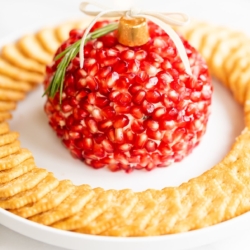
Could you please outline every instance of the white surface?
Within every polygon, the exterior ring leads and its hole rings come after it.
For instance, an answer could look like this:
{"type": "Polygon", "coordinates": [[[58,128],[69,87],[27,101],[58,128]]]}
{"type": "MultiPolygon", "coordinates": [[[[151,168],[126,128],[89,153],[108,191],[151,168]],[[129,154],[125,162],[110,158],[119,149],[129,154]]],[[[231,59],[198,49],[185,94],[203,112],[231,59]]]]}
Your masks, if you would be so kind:
{"type": "MultiPolygon", "coordinates": [[[[192,170],[179,166],[165,170],[154,171],[150,173],[150,176],[161,176],[162,171],[174,174],[177,168],[181,168],[182,175],[178,175],[172,183],[173,178],[165,179],[155,183],[150,183],[150,187],[161,187],[161,185],[175,185],[184,181],[202,172],[218,161],[227,151],[236,134],[241,130],[243,118],[241,109],[231,98],[230,94],[219,85],[216,85],[213,109],[216,109],[209,122],[208,133],[211,132],[216,140],[223,137],[222,144],[218,144],[218,149],[212,147],[211,141],[205,138],[211,138],[207,134],[202,143],[186,161],[188,163],[189,159],[202,152],[202,146],[210,148],[210,152],[214,157],[207,157],[205,161],[208,164],[196,164],[203,167],[201,169],[194,166],[192,170]],[[215,129],[217,126],[224,131],[215,129]],[[223,139],[229,137],[229,142],[223,139]],[[222,100],[218,99],[221,95],[222,100]]],[[[65,19],[81,17],[81,13],[78,10],[79,1],[73,0],[69,1],[49,0],[38,1],[18,0],[0,0],[0,39],[12,33],[29,26],[38,28],[46,24],[58,22],[65,19]],[[60,8],[55,8],[60,2],[60,8]]],[[[215,23],[227,25],[244,31],[250,34],[250,29],[248,26],[250,19],[248,12],[250,8],[250,2],[241,0],[237,1],[194,1],[188,0],[166,1],[154,0],[151,8],[169,11],[174,10],[184,11],[194,17],[200,19],[205,19],[215,23]]],[[[249,214],[226,224],[220,225],[197,234],[193,240],[207,242],[211,242],[209,236],[215,239],[219,239],[230,236],[230,240],[225,240],[208,245],[191,249],[196,250],[228,249],[226,250],[239,249],[244,250],[249,248],[250,240],[246,239],[250,231],[246,229],[246,220],[249,225],[249,214]],[[244,227],[244,232],[239,232],[240,226],[244,227]],[[235,233],[232,231],[234,227],[232,223],[235,223],[235,233]],[[232,237],[234,234],[239,234],[239,236],[232,237]]],[[[57,250],[62,248],[55,247],[39,242],[18,234],[0,225],[0,249],[14,250],[35,249],[57,250]]],[[[28,147],[33,151],[29,145],[34,145],[35,139],[40,142],[35,148],[43,147],[48,144],[47,138],[38,133],[39,129],[38,125],[44,123],[42,110],[39,111],[39,103],[35,102],[37,104],[32,106],[33,112],[29,112],[29,117],[34,125],[30,131],[29,136],[21,131],[21,137],[22,145],[28,147]],[[33,132],[35,136],[30,136],[33,132]]],[[[134,172],[132,175],[126,176],[121,180],[114,182],[109,187],[109,182],[104,182],[103,186],[107,188],[111,187],[115,188],[128,187],[127,182],[131,183],[133,189],[144,189],[146,186],[142,183],[139,188],[133,181],[135,177],[134,172]]],[[[18,113],[13,121],[11,126],[20,131],[25,127],[25,123],[30,124],[21,113],[18,113]]],[[[29,96],[29,99],[20,106],[20,112],[27,106],[39,97],[41,93],[37,92],[29,96]]],[[[71,161],[67,154],[62,153],[63,149],[55,146],[53,154],[58,154],[63,155],[62,161],[71,161]]],[[[89,183],[93,186],[100,185],[100,175],[95,172],[95,176],[89,183]]],[[[34,150],[37,163],[40,167],[46,167],[41,164],[43,157],[34,150]]],[[[11,218],[3,217],[3,212],[0,215],[0,223],[7,225],[11,218]]],[[[60,178],[70,178],[64,174],[64,170],[60,171],[55,169],[55,174],[60,178]]],[[[19,231],[24,231],[28,226],[21,221],[19,227],[19,231]]],[[[45,123],[42,125],[53,138],[53,134],[45,123]]],[[[79,163],[74,163],[76,166],[75,173],[83,171],[82,168],[78,167],[79,163]]],[[[145,184],[149,175],[138,173],[143,175],[143,182],[145,184]]],[[[143,1],[145,8],[150,5],[150,1],[143,1]]],[[[110,178],[111,173],[105,171],[106,178],[110,178]]],[[[45,152],[47,157],[51,157],[51,151],[45,152]]],[[[94,171],[87,170],[89,177],[94,171]]],[[[17,230],[16,225],[12,223],[11,227],[17,230]]],[[[192,233],[187,237],[194,237],[192,233]]],[[[122,176],[122,173],[118,173],[117,176],[122,176]]],[[[76,183],[81,180],[75,179],[76,183]]],[[[203,158],[204,157],[198,157],[197,160],[203,158]]],[[[84,249],[95,249],[93,247],[84,249]]],[[[37,236],[33,238],[39,238],[39,234],[37,236]]],[[[185,242],[185,237],[181,239],[185,242]]],[[[46,242],[51,242],[48,238],[46,242]]],[[[109,248],[101,247],[105,250],[109,248]]],[[[72,180],[76,177],[71,176],[72,180]]]]}

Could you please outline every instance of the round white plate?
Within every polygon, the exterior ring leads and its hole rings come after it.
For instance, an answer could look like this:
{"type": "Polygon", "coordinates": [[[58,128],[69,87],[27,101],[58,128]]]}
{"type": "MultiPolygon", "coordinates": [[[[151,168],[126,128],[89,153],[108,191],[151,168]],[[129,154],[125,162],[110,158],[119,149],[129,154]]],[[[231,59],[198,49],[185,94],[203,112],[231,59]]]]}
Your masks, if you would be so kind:
{"type": "MultiPolygon", "coordinates": [[[[97,170],[87,167],[79,161],[72,158],[60,142],[48,125],[46,117],[43,111],[44,98],[41,98],[43,91],[41,87],[28,95],[27,99],[19,104],[18,108],[13,114],[13,118],[10,122],[11,129],[20,132],[20,139],[23,147],[27,147],[34,154],[36,162],[39,167],[46,168],[51,171],[60,179],[70,179],[76,184],[86,183],[94,187],[100,186],[107,189],[112,188],[120,189],[125,188],[131,188],[136,191],[140,191],[149,188],[155,188],[160,189],[167,186],[175,186],[187,181],[191,178],[198,176],[210,168],[221,160],[229,150],[237,135],[239,135],[244,126],[243,117],[243,109],[233,99],[231,93],[220,84],[213,80],[214,85],[214,89],[212,112],[208,125],[207,131],[200,144],[189,157],[180,163],[171,166],[167,168],[156,169],[152,172],[136,171],[130,174],[122,172],[112,173],[105,169],[97,170]]],[[[0,209],[0,223],[11,229],[34,239],[54,245],[71,249],[133,249],[139,250],[166,249],[176,250],[181,249],[186,249],[214,242],[220,239],[226,238],[248,228],[250,224],[250,217],[249,212],[243,215],[226,222],[206,228],[185,233],[155,237],[117,238],[86,235],[62,231],[37,224],[14,215],[4,210],[0,209]]],[[[26,31],[22,31],[5,39],[0,42],[0,46],[9,41],[13,41],[26,31]]],[[[208,14],[203,17],[210,19],[208,14]]],[[[201,11],[199,15],[206,13],[201,11]]],[[[233,22],[236,25],[241,22],[233,22]]],[[[233,1],[225,2],[231,4],[233,1]]]]}

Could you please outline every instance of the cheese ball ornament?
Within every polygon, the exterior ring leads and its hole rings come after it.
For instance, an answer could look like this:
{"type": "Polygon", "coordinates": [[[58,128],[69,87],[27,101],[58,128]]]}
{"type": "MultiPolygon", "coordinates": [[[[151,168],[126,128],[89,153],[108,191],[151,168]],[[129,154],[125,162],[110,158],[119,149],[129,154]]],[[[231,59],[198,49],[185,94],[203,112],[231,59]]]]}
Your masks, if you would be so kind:
{"type": "Polygon", "coordinates": [[[178,36],[168,25],[163,28],[154,22],[147,19],[148,15],[132,15],[124,14],[119,21],[113,22],[107,20],[101,21],[94,20],[86,30],[72,30],[67,40],[61,45],[56,54],[52,65],[47,66],[46,75],[44,83],[45,93],[48,97],[45,104],[45,111],[51,126],[74,157],[78,158],[95,169],[106,167],[112,171],[123,170],[129,172],[142,169],[151,170],[157,167],[165,167],[174,162],[179,162],[197,146],[205,132],[210,112],[212,93],[212,87],[207,65],[195,49],[186,41],[178,36]]]}

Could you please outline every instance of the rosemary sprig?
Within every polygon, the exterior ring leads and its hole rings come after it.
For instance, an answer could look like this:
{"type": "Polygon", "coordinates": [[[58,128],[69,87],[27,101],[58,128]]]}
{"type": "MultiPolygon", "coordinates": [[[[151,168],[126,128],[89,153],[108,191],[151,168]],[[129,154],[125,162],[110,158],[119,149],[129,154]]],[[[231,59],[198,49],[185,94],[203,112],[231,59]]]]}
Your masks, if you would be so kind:
{"type": "MultiPolygon", "coordinates": [[[[61,105],[63,87],[64,81],[67,68],[71,61],[71,60],[75,58],[79,51],[81,40],[78,40],[78,41],[71,45],[55,57],[55,60],[62,58],[62,59],[58,65],[55,73],[49,85],[46,89],[43,95],[43,96],[47,94],[49,98],[50,97],[54,98],[55,94],[59,91],[59,101],[61,105]]],[[[98,38],[107,34],[117,29],[119,24],[115,23],[110,23],[112,24],[109,24],[104,27],[98,29],[93,32],[89,33],[84,43],[85,44],[89,41],[98,38]]]]}

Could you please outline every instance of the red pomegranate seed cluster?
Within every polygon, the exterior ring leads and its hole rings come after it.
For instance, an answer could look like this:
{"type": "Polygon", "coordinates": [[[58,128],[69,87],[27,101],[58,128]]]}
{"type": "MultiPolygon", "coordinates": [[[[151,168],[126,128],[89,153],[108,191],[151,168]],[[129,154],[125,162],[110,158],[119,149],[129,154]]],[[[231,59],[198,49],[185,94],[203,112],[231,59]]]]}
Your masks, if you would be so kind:
{"type": "MultiPolygon", "coordinates": [[[[153,23],[149,23],[150,41],[145,45],[138,47],[127,47],[118,43],[114,32],[97,39],[86,44],[84,53],[85,61],[83,69],[80,69],[78,56],[72,60],[67,70],[64,85],[61,106],[59,102],[59,93],[53,98],[48,98],[45,105],[45,109],[51,126],[72,154],[94,168],[108,167],[112,171],[123,170],[130,172],[135,169],[142,169],[151,170],[157,167],[164,167],[174,162],[180,161],[198,145],[205,131],[210,111],[212,92],[212,86],[207,66],[196,50],[183,40],[194,76],[187,75],[174,44],[163,30],[153,23]]],[[[71,30],[69,39],[62,44],[57,54],[82,37],[84,31],[78,30],[71,30]]],[[[46,88],[50,82],[60,60],[54,62],[52,66],[48,67],[44,84],[46,88]]],[[[93,30],[107,24],[107,22],[97,22],[93,30]]]]}

